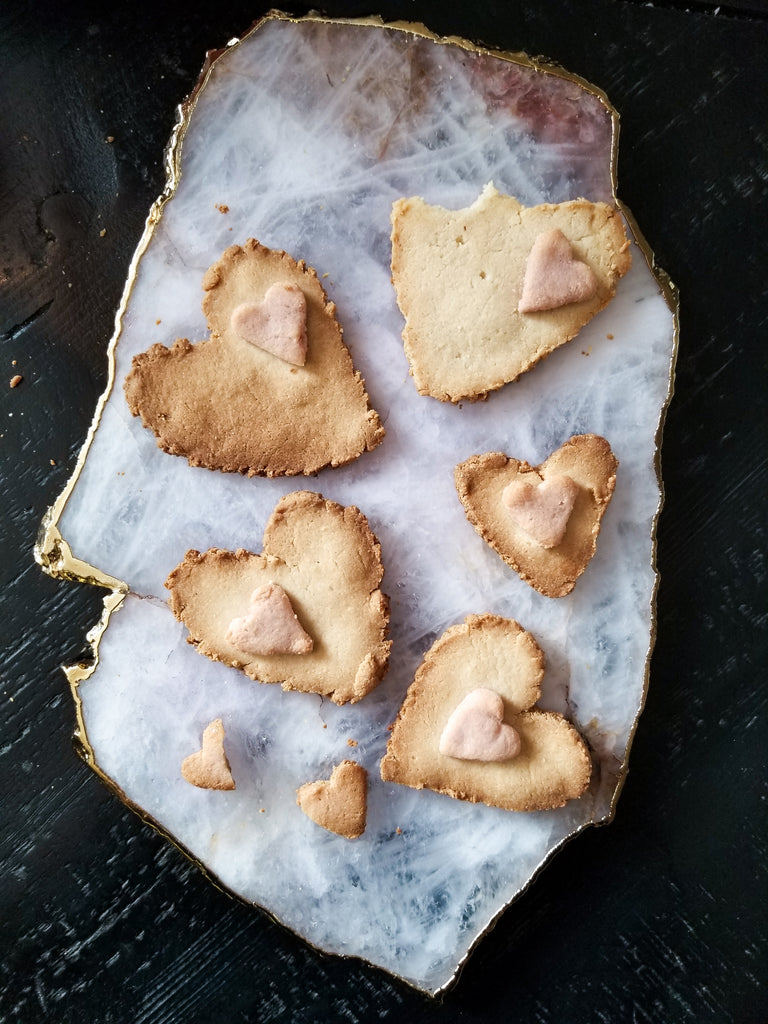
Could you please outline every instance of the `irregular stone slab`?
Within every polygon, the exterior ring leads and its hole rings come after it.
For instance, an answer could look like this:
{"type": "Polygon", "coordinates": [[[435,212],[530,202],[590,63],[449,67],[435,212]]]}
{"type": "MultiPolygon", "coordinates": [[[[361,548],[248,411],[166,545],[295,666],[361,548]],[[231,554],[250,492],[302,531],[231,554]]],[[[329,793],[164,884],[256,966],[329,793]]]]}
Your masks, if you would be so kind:
{"type": "Polygon", "coordinates": [[[321,949],[363,958],[432,993],[448,985],[482,933],[566,838],[612,815],[645,691],[653,628],[655,522],[661,505],[657,444],[675,355],[675,317],[635,238],[631,268],[610,304],[578,336],[521,379],[475,404],[444,405],[417,395],[402,349],[402,322],[390,280],[389,216],[394,199],[412,194],[454,210],[468,206],[488,181],[527,205],[579,198],[612,202],[612,114],[602,98],[566,76],[398,28],[270,18],[216,61],[187,109],[170,165],[181,170],[170,201],[154,209],[128,285],[114,352],[114,379],[75,485],[54,508],[38,555],[52,572],[125,583],[128,592],[100,640],[98,668],[78,686],[87,755],[114,784],[228,888],[259,905],[321,949]],[[266,522],[291,482],[213,473],[162,453],[125,403],[121,385],[136,353],[170,336],[204,338],[199,280],[225,249],[252,237],[324,269],[323,287],[338,309],[346,343],[386,428],[384,443],[352,464],[319,472],[311,487],[339,504],[359,506],[379,540],[392,607],[392,658],[385,682],[352,708],[254,683],[243,674],[196,654],[166,604],[162,581],[190,548],[258,549],[266,522]],[[535,636],[547,660],[541,707],[567,714],[591,747],[594,778],[585,796],[555,811],[518,814],[381,782],[378,769],[392,722],[419,662],[436,637],[471,613],[512,617],[535,636]],[[472,529],[454,492],[454,465],[482,451],[510,451],[535,466],[572,435],[592,432],[608,438],[622,468],[595,558],[573,594],[554,602],[530,589],[472,529]],[[296,789],[310,779],[325,778],[351,750],[370,778],[366,832],[353,842],[319,829],[296,805],[296,789]],[[237,790],[225,795],[198,790],[180,777],[179,764],[199,743],[204,726],[220,717],[237,790]]]}

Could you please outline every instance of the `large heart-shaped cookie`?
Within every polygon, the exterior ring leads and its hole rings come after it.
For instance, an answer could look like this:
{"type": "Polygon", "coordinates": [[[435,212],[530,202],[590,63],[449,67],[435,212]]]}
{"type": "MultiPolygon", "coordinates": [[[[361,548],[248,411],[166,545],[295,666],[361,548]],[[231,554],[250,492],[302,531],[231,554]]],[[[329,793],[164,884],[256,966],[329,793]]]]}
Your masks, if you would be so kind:
{"type": "Polygon", "coordinates": [[[203,309],[211,332],[210,339],[194,344],[180,338],[170,348],[157,344],[135,357],[124,386],[129,407],[156,436],[159,447],[172,454],[186,456],[191,465],[247,474],[272,476],[314,473],[322,467],[344,465],[381,442],[384,432],[378,414],[370,408],[363,380],[355,370],[338,322],[334,304],[329,302],[315,271],[283,252],[267,249],[251,238],[243,247],[233,246],[205,273],[203,309]],[[306,304],[306,359],[301,366],[301,327],[291,290],[299,289],[306,304]]]}
{"type": "Polygon", "coordinates": [[[622,218],[613,206],[581,200],[526,208],[489,184],[470,208],[454,211],[430,205],[418,197],[396,200],[392,212],[392,275],[399,306],[406,320],[402,337],[418,393],[447,401],[479,398],[515,379],[570,339],[612,299],[618,281],[630,268],[631,256],[622,218]],[[540,237],[558,229],[568,247],[568,256],[533,253],[534,282],[528,282],[539,310],[522,312],[519,308],[529,259],[540,237]],[[575,287],[573,277],[586,275],[595,288],[575,287]]]}
{"type": "Polygon", "coordinates": [[[591,777],[591,760],[586,745],[574,727],[560,713],[531,709],[539,697],[544,667],[543,655],[534,638],[512,620],[487,614],[468,616],[463,623],[450,627],[433,645],[418,668],[395,723],[381,766],[381,778],[420,789],[428,788],[453,797],[516,811],[544,810],[558,807],[583,794],[591,777]],[[440,752],[441,739],[453,714],[478,687],[495,691],[504,702],[504,723],[519,735],[520,748],[516,756],[497,760],[474,759],[440,752]]]}
{"type": "Polygon", "coordinates": [[[379,545],[362,513],[353,506],[343,507],[311,491],[290,492],[277,504],[265,529],[262,554],[214,549],[203,552],[191,550],[167,578],[172,612],[189,628],[189,642],[209,658],[242,669],[249,677],[262,682],[281,682],[284,688],[322,694],[341,704],[359,700],[375,687],[386,671],[391,643],[388,639],[389,602],[378,587],[383,575],[379,545]],[[312,642],[293,653],[258,654],[238,649],[228,636],[235,623],[252,613],[254,592],[269,584],[282,589],[290,602],[290,609],[312,642]]]}
{"type": "Polygon", "coordinates": [[[548,597],[561,597],[570,593],[595,552],[602,518],[614,491],[618,463],[606,439],[592,434],[573,436],[536,468],[499,452],[476,455],[455,467],[455,484],[467,517],[477,531],[520,576],[536,590],[548,597]]]}

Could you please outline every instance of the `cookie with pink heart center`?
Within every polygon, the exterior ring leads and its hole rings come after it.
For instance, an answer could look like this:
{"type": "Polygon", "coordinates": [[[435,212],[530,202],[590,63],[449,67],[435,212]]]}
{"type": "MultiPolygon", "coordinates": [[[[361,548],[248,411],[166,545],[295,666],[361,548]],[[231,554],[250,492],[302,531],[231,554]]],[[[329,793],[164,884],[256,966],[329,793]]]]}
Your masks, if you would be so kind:
{"type": "Polygon", "coordinates": [[[191,549],[166,580],[172,612],[189,630],[188,640],[203,655],[242,670],[251,678],[265,683],[278,682],[286,689],[321,694],[340,704],[359,700],[376,686],[386,671],[391,643],[388,639],[389,603],[379,586],[383,575],[380,546],[361,511],[353,506],[342,506],[313,492],[298,491],[281,498],[266,525],[261,553],[212,548],[202,553],[191,549]]]}
{"type": "Polygon", "coordinates": [[[537,467],[495,451],[475,455],[455,467],[455,485],[467,517],[477,532],[524,581],[546,597],[563,597],[570,593],[595,553],[602,520],[614,492],[618,462],[606,440],[598,435],[586,434],[572,437],[537,467]]]}
{"type": "Polygon", "coordinates": [[[314,269],[283,252],[269,249],[250,238],[243,246],[232,246],[205,272],[203,306],[211,337],[193,344],[187,339],[177,339],[170,348],[157,343],[135,357],[123,386],[130,410],[155,434],[158,446],[166,452],[186,457],[191,465],[245,474],[272,476],[314,473],[325,467],[346,464],[379,445],[385,433],[380,418],[370,406],[364,382],[354,368],[333,303],[329,301],[314,269]]]}
{"type": "Polygon", "coordinates": [[[515,197],[499,193],[491,183],[469,207],[452,211],[415,196],[396,200],[391,211],[392,277],[398,304],[404,318],[403,343],[418,393],[446,401],[475,400],[518,378],[571,339],[614,298],[619,280],[628,272],[631,262],[630,245],[619,210],[608,204],[581,200],[525,207],[515,197]]]}
{"type": "Polygon", "coordinates": [[[578,731],[559,713],[537,709],[544,669],[544,655],[533,637],[515,621],[490,614],[468,616],[463,623],[450,627],[431,647],[417,670],[394,725],[380,769],[382,779],[419,789],[428,788],[452,797],[515,811],[543,810],[558,807],[584,794],[591,776],[591,757],[578,731]]]}

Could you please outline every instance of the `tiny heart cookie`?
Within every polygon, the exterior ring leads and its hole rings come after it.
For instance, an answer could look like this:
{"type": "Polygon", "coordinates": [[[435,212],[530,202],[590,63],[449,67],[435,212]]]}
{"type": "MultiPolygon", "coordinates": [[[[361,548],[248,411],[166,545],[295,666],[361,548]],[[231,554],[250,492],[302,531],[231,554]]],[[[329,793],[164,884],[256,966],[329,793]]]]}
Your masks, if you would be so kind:
{"type": "Polygon", "coordinates": [[[124,386],[128,406],[156,436],[158,446],[168,453],[185,456],[191,465],[246,474],[271,476],[313,473],[324,467],[344,465],[382,442],[384,431],[378,414],[370,408],[364,382],[354,368],[339,325],[334,304],[329,302],[315,271],[283,252],[269,249],[250,238],[243,247],[233,245],[205,274],[203,308],[212,337],[195,344],[180,338],[170,348],[157,344],[135,357],[124,386]]]}
{"type": "Polygon", "coordinates": [[[512,620],[486,614],[468,616],[463,623],[451,627],[433,644],[418,669],[395,722],[381,766],[381,778],[417,789],[426,788],[457,798],[518,812],[557,808],[585,793],[591,776],[591,757],[578,731],[559,713],[531,709],[539,698],[544,666],[543,654],[533,637],[512,620]],[[476,702],[478,689],[491,690],[503,708],[503,723],[517,734],[520,751],[501,758],[466,758],[467,751],[441,750],[441,743],[460,709],[476,702]]]}
{"type": "Polygon", "coordinates": [[[202,748],[184,759],[181,766],[181,774],[187,782],[199,788],[218,790],[235,790],[235,785],[224,749],[224,738],[225,734],[222,719],[215,719],[205,729],[202,736],[202,748]]]}
{"type": "MultiPolygon", "coordinates": [[[[250,678],[266,683],[281,682],[284,689],[322,694],[339,704],[358,701],[375,687],[386,671],[391,643],[388,639],[389,601],[378,587],[383,575],[380,547],[361,511],[352,506],[343,507],[311,491],[290,492],[277,504],[265,528],[262,554],[216,549],[189,552],[166,580],[172,612],[189,629],[188,641],[207,657],[243,670],[250,678]],[[241,649],[233,640],[243,643],[243,635],[231,631],[236,622],[250,615],[254,592],[264,587],[279,587],[287,597],[290,610],[313,643],[294,653],[258,654],[241,649]]],[[[268,616],[267,633],[274,625],[274,619],[268,616]]]]}
{"type": "Polygon", "coordinates": [[[468,519],[483,539],[532,587],[547,597],[561,597],[570,593],[595,552],[602,519],[614,491],[618,463],[607,441],[597,434],[573,436],[536,468],[499,452],[476,455],[455,467],[455,485],[468,519]]]}
{"type": "Polygon", "coordinates": [[[330,779],[306,783],[297,790],[297,803],[303,812],[314,822],[327,830],[349,839],[358,838],[365,831],[367,808],[367,772],[362,766],[351,760],[345,760],[333,769],[330,779]]]}
{"type": "Polygon", "coordinates": [[[404,348],[418,392],[445,401],[475,400],[515,379],[573,337],[614,297],[618,281],[630,269],[631,253],[622,218],[614,206],[582,200],[524,208],[515,198],[501,194],[489,183],[471,207],[454,211],[428,204],[419,196],[395,201],[392,211],[392,279],[405,324],[403,334],[404,348]]]}

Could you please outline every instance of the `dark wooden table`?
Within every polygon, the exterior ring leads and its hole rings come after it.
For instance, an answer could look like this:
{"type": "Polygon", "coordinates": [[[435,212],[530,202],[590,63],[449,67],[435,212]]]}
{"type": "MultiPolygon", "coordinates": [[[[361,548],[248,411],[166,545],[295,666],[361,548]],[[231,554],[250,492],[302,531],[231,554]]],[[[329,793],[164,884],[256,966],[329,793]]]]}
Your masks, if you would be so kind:
{"type": "MultiPolygon", "coordinates": [[[[384,19],[409,19],[498,48],[546,55],[603,88],[622,115],[618,191],[681,293],[681,335],[675,394],[666,422],[662,458],[667,499],[658,534],[658,632],[647,704],[634,744],[630,772],[613,825],[585,833],[561,853],[474,953],[457,986],[439,1004],[365,965],[322,956],[265,917],[220,893],[174,849],[116,800],[73,752],[74,707],[60,665],[88,657],[86,633],[100,613],[100,594],[88,587],[50,580],[31,559],[39,521],[70,475],[107,375],[105,352],[121,290],[147,211],[164,183],[162,156],[178,104],[193,86],[206,51],[243,32],[265,9],[236,0],[222,6],[197,2],[86,4],[4,0],[0,12],[0,447],[3,666],[0,684],[0,1021],[151,1024],[175,1021],[472,1021],[760,1024],[768,1019],[766,727],[766,392],[768,227],[768,17],[763,2],[646,5],[616,0],[485,1],[393,0],[375,6],[384,19]]],[[[329,15],[369,15],[371,4],[341,0],[323,5],[329,15]]]]}

